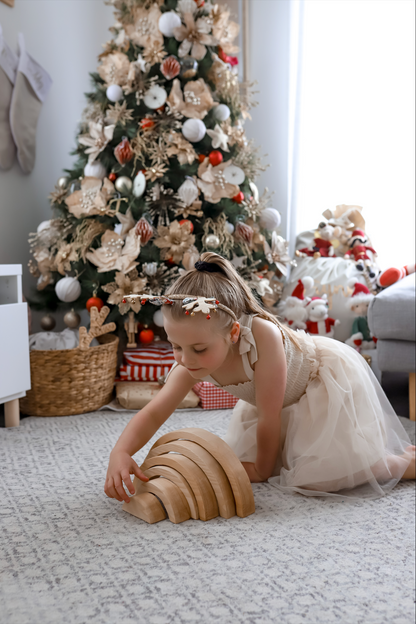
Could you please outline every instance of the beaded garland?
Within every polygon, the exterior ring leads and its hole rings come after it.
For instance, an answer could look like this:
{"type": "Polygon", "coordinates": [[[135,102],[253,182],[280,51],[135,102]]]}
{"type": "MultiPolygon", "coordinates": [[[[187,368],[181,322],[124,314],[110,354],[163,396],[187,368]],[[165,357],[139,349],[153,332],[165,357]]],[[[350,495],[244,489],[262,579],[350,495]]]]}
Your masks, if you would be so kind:
{"type": "Polygon", "coordinates": [[[174,301],[178,300],[182,301],[182,307],[185,311],[185,315],[195,316],[195,312],[203,312],[208,320],[211,318],[211,312],[216,313],[219,308],[231,315],[236,322],[238,319],[232,310],[226,306],[220,303],[218,299],[187,295],[175,295],[165,296],[163,295],[157,296],[145,294],[133,294],[131,295],[126,295],[122,302],[125,303],[129,301],[134,303],[138,298],[143,306],[148,302],[154,305],[173,305],[174,301]]]}

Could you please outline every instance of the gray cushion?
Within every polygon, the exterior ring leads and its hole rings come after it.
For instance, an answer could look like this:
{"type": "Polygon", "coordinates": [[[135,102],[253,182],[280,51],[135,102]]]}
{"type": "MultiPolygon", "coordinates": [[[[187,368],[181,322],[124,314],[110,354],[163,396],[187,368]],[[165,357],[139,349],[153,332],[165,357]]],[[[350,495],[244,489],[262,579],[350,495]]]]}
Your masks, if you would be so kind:
{"type": "Polygon", "coordinates": [[[410,341],[388,340],[378,340],[377,345],[377,364],[381,371],[416,372],[416,367],[415,361],[416,359],[416,343],[410,341]]]}
{"type": "Polygon", "coordinates": [[[368,321],[370,329],[374,335],[379,339],[388,339],[406,341],[416,341],[415,313],[415,274],[412,274],[397,282],[379,293],[370,304],[368,312],[368,321]]]}

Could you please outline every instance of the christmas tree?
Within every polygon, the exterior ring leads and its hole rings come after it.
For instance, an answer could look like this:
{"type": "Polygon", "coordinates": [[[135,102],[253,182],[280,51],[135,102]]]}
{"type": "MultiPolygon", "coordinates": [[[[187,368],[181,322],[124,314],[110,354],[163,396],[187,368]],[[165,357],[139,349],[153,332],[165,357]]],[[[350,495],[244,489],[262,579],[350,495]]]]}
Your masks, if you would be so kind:
{"type": "Polygon", "coordinates": [[[161,294],[180,273],[191,269],[203,251],[215,251],[230,259],[268,309],[278,302],[288,262],[287,243],[277,233],[281,215],[269,205],[270,196],[267,191],[260,197],[254,181],[263,167],[252,142],[247,141],[243,126],[251,104],[250,85],[239,85],[236,69],[235,44],[238,28],[226,7],[198,0],[111,0],[116,18],[111,41],[107,42],[101,55],[97,72],[91,75],[94,89],[86,95],[88,104],[84,111],[74,153],[78,157],[72,169],[67,170],[50,196],[55,218],[42,223],[30,239],[33,257],[29,268],[37,278],[37,298],[30,303],[39,309],[80,308],[106,303],[111,309],[110,318],[123,327],[126,313],[133,310],[142,324],[152,324],[155,308],[124,300],[126,295],[140,293],[161,294]]]}

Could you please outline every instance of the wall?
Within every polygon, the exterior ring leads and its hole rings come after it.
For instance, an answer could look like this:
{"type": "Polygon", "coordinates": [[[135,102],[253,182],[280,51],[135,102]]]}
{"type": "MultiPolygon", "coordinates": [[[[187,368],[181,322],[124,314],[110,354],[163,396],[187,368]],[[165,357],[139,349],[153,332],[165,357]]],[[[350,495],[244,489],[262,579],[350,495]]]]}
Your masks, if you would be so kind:
{"type": "Polygon", "coordinates": [[[5,38],[11,48],[17,51],[17,38],[19,31],[24,34],[28,51],[49,73],[53,80],[52,88],[43,106],[38,124],[36,165],[31,174],[23,175],[16,160],[12,169],[6,172],[0,170],[0,264],[18,263],[24,265],[23,288],[25,293],[30,294],[36,283],[26,267],[30,257],[27,240],[29,232],[35,231],[40,222],[51,217],[50,205],[47,198],[64,169],[71,166],[74,158],[69,155],[75,144],[76,129],[85,103],[84,92],[90,90],[89,72],[96,70],[98,54],[102,52],[102,44],[110,38],[109,28],[113,23],[112,7],[106,6],[102,0],[16,0],[14,9],[0,3],[0,20],[5,38]]]}

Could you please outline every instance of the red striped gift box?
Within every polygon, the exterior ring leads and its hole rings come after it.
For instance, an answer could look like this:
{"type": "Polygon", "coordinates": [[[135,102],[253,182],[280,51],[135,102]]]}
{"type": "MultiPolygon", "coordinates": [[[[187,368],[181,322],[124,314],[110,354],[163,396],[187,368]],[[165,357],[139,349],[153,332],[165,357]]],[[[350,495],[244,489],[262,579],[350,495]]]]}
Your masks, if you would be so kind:
{"type": "Polygon", "coordinates": [[[131,349],[124,351],[123,356],[124,364],[120,366],[119,377],[119,381],[157,381],[159,377],[167,374],[175,361],[170,343],[161,341],[157,341],[146,345],[142,345],[135,349],[131,349]]]}
{"type": "Polygon", "coordinates": [[[203,381],[198,383],[193,387],[193,391],[200,397],[200,406],[204,409],[229,409],[234,407],[239,399],[236,397],[210,383],[210,382],[203,381]]]}

